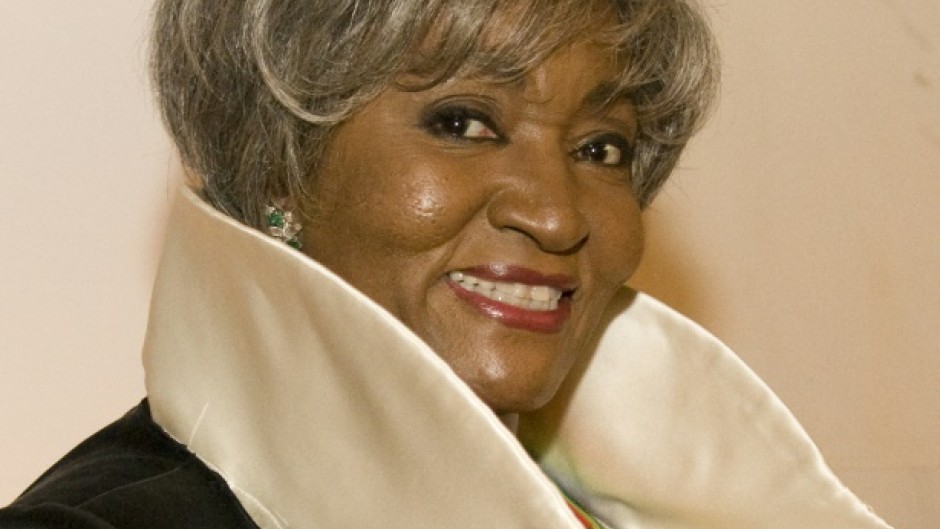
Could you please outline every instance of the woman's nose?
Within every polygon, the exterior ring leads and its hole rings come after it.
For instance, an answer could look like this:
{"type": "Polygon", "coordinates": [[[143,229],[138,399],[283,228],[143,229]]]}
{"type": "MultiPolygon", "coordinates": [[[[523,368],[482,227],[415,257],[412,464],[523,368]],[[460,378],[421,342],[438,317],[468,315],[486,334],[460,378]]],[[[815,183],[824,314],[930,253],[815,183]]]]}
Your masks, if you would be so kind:
{"type": "Polygon", "coordinates": [[[510,173],[504,178],[501,186],[492,196],[487,212],[489,224],[502,231],[518,232],[531,240],[543,251],[553,253],[568,253],[576,250],[588,239],[589,225],[571,168],[571,160],[565,153],[550,155],[530,153],[534,155],[517,158],[510,173]]]}

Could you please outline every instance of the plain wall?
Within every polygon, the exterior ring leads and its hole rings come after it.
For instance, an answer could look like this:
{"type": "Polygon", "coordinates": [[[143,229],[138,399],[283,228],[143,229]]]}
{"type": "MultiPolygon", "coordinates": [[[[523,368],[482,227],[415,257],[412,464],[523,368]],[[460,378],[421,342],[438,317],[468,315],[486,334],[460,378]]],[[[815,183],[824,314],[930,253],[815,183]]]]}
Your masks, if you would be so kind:
{"type": "MultiPolygon", "coordinates": [[[[839,475],[898,528],[931,529],[940,525],[940,210],[940,4],[931,0],[786,0],[727,0],[711,8],[725,57],[723,94],[718,112],[691,148],[676,175],[647,213],[649,243],[646,259],[633,284],[660,296],[723,338],[776,390],[812,435],[839,475]]],[[[139,356],[163,224],[181,172],[148,98],[145,67],[148,0],[104,0],[82,2],[0,0],[0,226],[5,227],[0,253],[0,502],[6,503],[68,449],[144,397],[139,356]]]]}
{"type": "Polygon", "coordinates": [[[0,227],[0,429],[0,504],[5,504],[67,450],[94,431],[116,418],[143,397],[143,374],[139,359],[151,288],[169,202],[176,187],[177,163],[153,108],[146,85],[146,34],[149,0],[97,0],[90,2],[0,0],[0,227]]]}

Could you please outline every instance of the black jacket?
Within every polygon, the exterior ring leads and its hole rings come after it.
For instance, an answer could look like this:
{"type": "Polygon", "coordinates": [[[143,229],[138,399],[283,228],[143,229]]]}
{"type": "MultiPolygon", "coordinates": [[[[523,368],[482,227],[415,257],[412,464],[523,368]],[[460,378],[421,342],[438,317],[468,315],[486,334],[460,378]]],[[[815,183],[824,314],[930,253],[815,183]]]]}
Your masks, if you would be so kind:
{"type": "Polygon", "coordinates": [[[145,400],[120,419],[84,441],[48,470],[9,506],[0,510],[0,529],[78,528],[83,529],[258,529],[220,476],[211,470],[152,421],[148,406],[145,400]]]}

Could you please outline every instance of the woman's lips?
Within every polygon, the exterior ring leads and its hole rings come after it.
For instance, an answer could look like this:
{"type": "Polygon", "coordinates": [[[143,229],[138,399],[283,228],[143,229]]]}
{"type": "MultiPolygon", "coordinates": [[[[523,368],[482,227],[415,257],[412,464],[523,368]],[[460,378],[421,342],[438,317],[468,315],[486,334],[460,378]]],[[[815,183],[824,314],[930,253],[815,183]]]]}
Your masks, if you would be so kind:
{"type": "Polygon", "coordinates": [[[459,298],[477,310],[509,327],[545,333],[555,333],[560,331],[570,315],[571,309],[570,295],[576,287],[576,283],[572,278],[562,275],[547,275],[522,267],[498,264],[478,267],[450,272],[447,276],[447,283],[459,298]]]}

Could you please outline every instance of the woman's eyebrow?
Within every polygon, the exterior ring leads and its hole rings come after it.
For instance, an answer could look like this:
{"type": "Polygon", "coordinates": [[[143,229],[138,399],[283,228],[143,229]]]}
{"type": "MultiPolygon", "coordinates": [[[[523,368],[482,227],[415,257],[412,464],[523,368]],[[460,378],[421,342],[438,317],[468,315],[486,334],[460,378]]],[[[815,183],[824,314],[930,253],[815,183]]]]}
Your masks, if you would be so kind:
{"type": "Polygon", "coordinates": [[[628,102],[627,95],[623,92],[618,83],[607,81],[599,84],[589,91],[582,99],[582,107],[594,111],[598,111],[610,105],[621,101],[628,102]]]}

